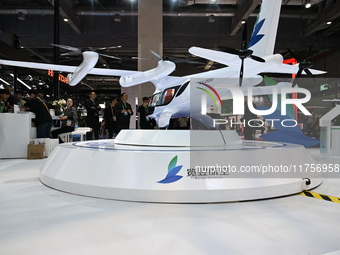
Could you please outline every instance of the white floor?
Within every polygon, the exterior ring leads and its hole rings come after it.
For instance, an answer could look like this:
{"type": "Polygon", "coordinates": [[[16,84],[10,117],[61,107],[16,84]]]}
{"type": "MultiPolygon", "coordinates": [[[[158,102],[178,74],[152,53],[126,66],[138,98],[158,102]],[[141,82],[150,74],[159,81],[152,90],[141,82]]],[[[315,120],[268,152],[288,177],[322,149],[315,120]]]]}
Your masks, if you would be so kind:
{"type": "MultiPolygon", "coordinates": [[[[39,168],[44,160],[13,159],[15,160],[0,160],[0,255],[69,255],[144,254],[174,254],[178,255],[183,254],[262,254],[340,254],[340,204],[298,195],[252,202],[207,204],[161,204],[126,202],[85,197],[64,193],[48,188],[39,182],[39,168]]],[[[340,197],[340,179],[325,179],[322,185],[312,191],[320,193],[340,197]]],[[[307,150],[320,162],[317,149],[307,150]]],[[[340,163],[340,159],[332,159],[331,163],[340,163]]]]}

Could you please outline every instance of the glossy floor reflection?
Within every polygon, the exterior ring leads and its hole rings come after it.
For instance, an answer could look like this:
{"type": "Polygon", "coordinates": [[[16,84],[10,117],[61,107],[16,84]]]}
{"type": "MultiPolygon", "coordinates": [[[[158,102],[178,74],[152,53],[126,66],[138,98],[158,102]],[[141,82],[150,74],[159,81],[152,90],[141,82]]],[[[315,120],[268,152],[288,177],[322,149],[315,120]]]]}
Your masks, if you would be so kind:
{"type": "MultiPolygon", "coordinates": [[[[251,254],[340,254],[340,204],[298,195],[266,200],[236,203],[198,204],[166,204],[126,202],[85,197],[70,194],[51,189],[41,184],[38,178],[40,166],[44,160],[35,160],[15,159],[13,160],[0,160],[0,253],[6,255],[31,255],[98,254],[102,255],[113,254],[251,254]]],[[[330,178],[324,180],[323,184],[312,191],[340,197],[340,179],[330,178]]],[[[318,158],[318,149],[307,150],[320,162],[340,163],[340,159],[322,160],[318,158]]]]}

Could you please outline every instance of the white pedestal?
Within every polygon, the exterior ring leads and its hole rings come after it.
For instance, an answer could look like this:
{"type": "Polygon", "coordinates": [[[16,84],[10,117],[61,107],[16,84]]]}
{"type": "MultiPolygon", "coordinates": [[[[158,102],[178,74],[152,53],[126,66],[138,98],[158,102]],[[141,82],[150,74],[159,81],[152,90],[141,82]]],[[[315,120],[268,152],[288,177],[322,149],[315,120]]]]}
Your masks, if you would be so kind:
{"type": "Polygon", "coordinates": [[[319,175],[312,175],[304,173],[289,174],[285,173],[269,175],[265,175],[261,173],[245,174],[240,172],[207,176],[193,175],[192,169],[203,164],[225,166],[229,164],[232,168],[239,169],[243,166],[285,166],[290,168],[307,163],[315,163],[303,146],[288,144],[248,141],[241,141],[234,131],[227,131],[153,130],[123,130],[115,140],[102,140],[72,143],[59,145],[52,153],[41,168],[40,179],[42,183],[55,189],[76,194],[109,199],[150,202],[181,203],[201,203],[239,201],[259,199],[282,196],[297,193],[315,187],[323,181],[319,175]],[[308,178],[312,181],[309,186],[304,179],[308,178]]]}

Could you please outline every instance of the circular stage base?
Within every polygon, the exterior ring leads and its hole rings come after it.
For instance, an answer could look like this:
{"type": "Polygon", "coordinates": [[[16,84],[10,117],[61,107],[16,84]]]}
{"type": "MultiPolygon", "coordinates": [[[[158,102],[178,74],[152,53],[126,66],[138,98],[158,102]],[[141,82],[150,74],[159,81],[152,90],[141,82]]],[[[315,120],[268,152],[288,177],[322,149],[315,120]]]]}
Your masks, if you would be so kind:
{"type": "Polygon", "coordinates": [[[243,201],[277,197],[297,193],[317,186],[322,182],[322,178],[316,174],[306,173],[303,168],[304,164],[311,164],[315,162],[304,147],[298,145],[274,143],[257,141],[242,141],[234,131],[180,130],[122,130],[116,140],[102,140],[70,143],[59,145],[47,159],[41,168],[40,178],[41,182],[50,187],[59,190],[76,194],[100,198],[133,201],[175,203],[201,203],[243,201]]]}

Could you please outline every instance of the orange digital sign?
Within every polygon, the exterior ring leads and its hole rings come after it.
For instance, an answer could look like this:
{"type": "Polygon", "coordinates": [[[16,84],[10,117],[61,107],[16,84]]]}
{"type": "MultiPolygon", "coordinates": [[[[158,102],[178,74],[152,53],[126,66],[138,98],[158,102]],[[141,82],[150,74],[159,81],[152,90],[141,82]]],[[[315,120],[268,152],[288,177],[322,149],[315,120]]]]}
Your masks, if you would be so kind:
{"type": "MultiPolygon", "coordinates": [[[[59,81],[64,82],[62,83],[68,84],[68,82],[67,77],[66,77],[61,74],[59,74],[58,77],[59,81]]],[[[52,70],[48,70],[48,75],[52,77],[54,77],[54,71],[52,70]]]]}

